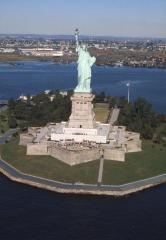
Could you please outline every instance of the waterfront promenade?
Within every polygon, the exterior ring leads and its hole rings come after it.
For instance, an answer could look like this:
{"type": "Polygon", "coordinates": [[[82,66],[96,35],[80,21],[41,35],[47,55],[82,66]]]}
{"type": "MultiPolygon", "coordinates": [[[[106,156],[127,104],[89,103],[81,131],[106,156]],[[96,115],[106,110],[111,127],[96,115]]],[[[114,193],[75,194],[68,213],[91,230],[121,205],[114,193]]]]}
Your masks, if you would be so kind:
{"type": "Polygon", "coordinates": [[[0,158],[0,172],[13,181],[21,183],[48,190],[61,193],[66,193],[85,194],[102,195],[119,196],[123,196],[136,192],[155,186],[166,182],[166,174],[164,174],[150,178],[129,183],[120,185],[104,185],[76,183],[64,183],[43,178],[26,174],[23,173],[18,170],[0,158]]]}

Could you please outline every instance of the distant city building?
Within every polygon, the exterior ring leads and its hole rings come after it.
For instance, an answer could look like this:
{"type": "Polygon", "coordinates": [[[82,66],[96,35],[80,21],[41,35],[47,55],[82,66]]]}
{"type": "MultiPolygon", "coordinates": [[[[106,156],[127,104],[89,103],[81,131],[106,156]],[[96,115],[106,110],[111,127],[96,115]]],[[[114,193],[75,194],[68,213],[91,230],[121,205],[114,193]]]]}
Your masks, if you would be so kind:
{"type": "Polygon", "coordinates": [[[21,48],[20,50],[22,54],[26,55],[39,56],[44,56],[42,57],[47,56],[45,57],[49,56],[52,56],[59,57],[63,56],[63,51],[57,51],[51,48],[21,48]]]}
{"type": "Polygon", "coordinates": [[[67,96],[68,92],[66,91],[60,91],[59,94],[60,94],[64,97],[65,96],[67,96]]]}
{"type": "Polygon", "coordinates": [[[15,51],[15,49],[11,48],[0,48],[0,52],[3,53],[14,53],[15,51]]]}
{"type": "MultiPolygon", "coordinates": [[[[28,96],[21,94],[23,95],[20,95],[19,99],[23,101],[27,101],[28,100],[28,96]]],[[[32,99],[32,96],[30,96],[30,99],[32,99]]]]}
{"type": "Polygon", "coordinates": [[[47,96],[50,92],[50,90],[45,90],[44,92],[47,96]]]}

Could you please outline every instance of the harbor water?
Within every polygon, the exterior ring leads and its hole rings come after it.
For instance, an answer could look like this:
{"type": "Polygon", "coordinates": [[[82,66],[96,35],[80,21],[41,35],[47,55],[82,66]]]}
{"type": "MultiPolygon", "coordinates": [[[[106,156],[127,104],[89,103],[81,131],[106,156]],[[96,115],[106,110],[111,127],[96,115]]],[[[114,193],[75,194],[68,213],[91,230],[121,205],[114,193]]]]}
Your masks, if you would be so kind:
{"type": "MultiPolygon", "coordinates": [[[[28,94],[32,95],[45,90],[57,89],[62,90],[71,90],[77,85],[77,73],[76,64],[56,64],[52,62],[26,61],[17,62],[0,63],[0,99],[16,98],[23,94],[28,94]]],[[[166,112],[166,69],[156,69],[138,68],[120,67],[94,66],[92,69],[92,90],[98,92],[104,91],[108,94],[114,96],[127,96],[127,88],[126,84],[130,82],[130,93],[131,101],[139,97],[144,97],[153,104],[154,107],[157,112],[166,112]]]]}

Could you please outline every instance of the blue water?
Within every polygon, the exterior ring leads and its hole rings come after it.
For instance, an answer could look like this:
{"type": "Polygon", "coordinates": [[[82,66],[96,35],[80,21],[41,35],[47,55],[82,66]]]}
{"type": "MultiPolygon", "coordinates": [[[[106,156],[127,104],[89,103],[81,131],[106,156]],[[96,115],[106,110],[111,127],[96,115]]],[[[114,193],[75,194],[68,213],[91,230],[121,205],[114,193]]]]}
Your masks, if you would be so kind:
{"type": "Polygon", "coordinates": [[[46,191],[15,183],[8,180],[0,174],[0,239],[3,240],[63,240],[127,240],[164,240],[166,232],[166,185],[162,185],[156,188],[152,189],[123,198],[118,198],[98,196],[64,195],[46,191]]]}
{"type": "MultiPolygon", "coordinates": [[[[76,86],[77,82],[77,70],[75,64],[63,65],[54,64],[53,62],[46,62],[29,61],[25,62],[16,62],[16,67],[8,63],[0,63],[0,99],[8,99],[12,97],[16,98],[23,93],[24,94],[35,94],[39,92],[43,91],[47,89],[62,89],[67,90],[72,89],[76,86]]],[[[127,96],[127,90],[126,83],[129,82],[131,83],[131,101],[139,97],[144,97],[152,103],[155,109],[159,112],[166,112],[166,70],[162,69],[129,68],[126,67],[122,68],[104,67],[94,66],[92,70],[92,89],[99,92],[104,91],[108,94],[112,95],[123,96],[127,96]]]]}
{"type": "MultiPolygon", "coordinates": [[[[165,205],[166,199],[166,185],[122,198],[103,197],[93,196],[68,195],[58,194],[41,190],[27,186],[13,183],[0,174],[0,240],[64,240],[62,239],[73,240],[140,240],[140,239],[161,240],[165,239],[166,231],[166,209],[165,205]]],[[[34,94],[47,89],[73,89],[76,84],[76,65],[72,64],[68,65],[56,65],[50,62],[24,62],[14,67],[9,64],[0,63],[0,99],[7,99],[11,97],[17,98],[21,93],[28,94],[34,94]]],[[[129,80],[131,84],[131,95],[133,99],[139,96],[143,96],[150,100],[158,111],[165,111],[166,95],[166,70],[100,67],[94,67],[92,86],[94,90],[99,91],[103,90],[112,95],[126,95],[126,84],[129,80]]]]}

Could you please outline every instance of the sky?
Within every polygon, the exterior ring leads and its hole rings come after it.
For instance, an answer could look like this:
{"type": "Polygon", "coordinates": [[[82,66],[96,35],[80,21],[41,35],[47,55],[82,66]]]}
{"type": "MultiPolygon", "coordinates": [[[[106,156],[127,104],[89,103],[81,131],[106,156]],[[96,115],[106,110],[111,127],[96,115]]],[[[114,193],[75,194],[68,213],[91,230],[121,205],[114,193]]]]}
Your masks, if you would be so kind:
{"type": "Polygon", "coordinates": [[[166,0],[0,0],[0,33],[33,34],[73,34],[75,28],[79,28],[81,34],[85,35],[118,36],[122,37],[126,36],[131,37],[166,37],[166,0]]]}

